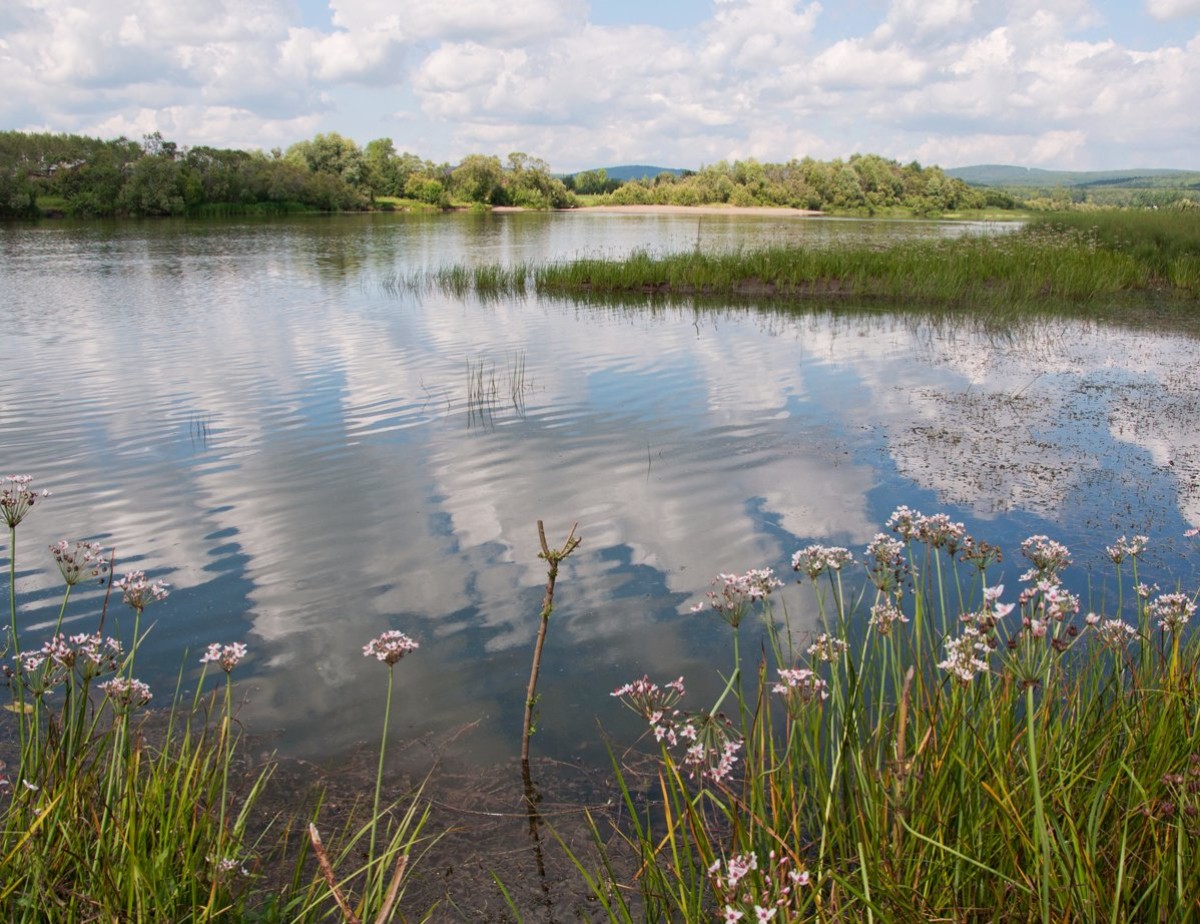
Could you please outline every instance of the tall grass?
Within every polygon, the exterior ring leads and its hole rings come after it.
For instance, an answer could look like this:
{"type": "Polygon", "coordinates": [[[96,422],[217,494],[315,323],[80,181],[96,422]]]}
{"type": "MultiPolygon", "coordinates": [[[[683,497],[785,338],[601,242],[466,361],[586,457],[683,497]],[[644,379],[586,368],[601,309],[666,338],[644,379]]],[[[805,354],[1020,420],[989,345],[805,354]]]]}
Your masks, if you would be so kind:
{"type": "Polygon", "coordinates": [[[432,286],[460,298],[470,292],[484,298],[528,293],[589,295],[662,294],[768,298],[824,298],[850,296],[927,303],[986,305],[1036,304],[1052,300],[1087,303],[1102,297],[1131,293],[1166,293],[1194,297],[1200,294],[1200,217],[1186,212],[1148,213],[1112,211],[1071,214],[1044,219],[1012,233],[939,240],[904,241],[878,246],[863,244],[813,248],[775,247],[714,253],[696,251],[659,255],[639,250],[624,258],[581,258],[547,265],[487,266],[448,266],[405,280],[409,287],[432,286]]]}
{"type": "Polygon", "coordinates": [[[287,851],[283,845],[300,817],[264,818],[258,805],[275,767],[244,773],[235,713],[233,671],[248,652],[242,643],[210,645],[199,663],[223,670],[223,682],[206,692],[203,673],[191,699],[181,697],[179,683],[166,709],[148,710],[154,694],[134,674],[143,609],[167,598],[167,586],[136,571],[108,584],[134,612],[132,633],[125,639],[105,634],[109,596],[97,615],[95,632],[59,633],[75,584],[111,578],[112,556],[90,541],[50,547],[66,584],[58,619],[49,639],[25,639],[15,589],[17,528],[49,494],[32,490],[29,476],[0,476],[0,511],[9,533],[9,616],[3,657],[12,701],[5,713],[16,726],[14,763],[0,766],[0,908],[8,922],[146,922],[388,920],[403,895],[407,875],[422,849],[428,812],[417,793],[403,810],[380,799],[392,691],[390,667],[416,645],[398,632],[384,633],[363,651],[389,664],[389,685],[374,798],[366,823],[345,826],[327,852],[313,833],[319,868],[305,849],[287,851]]]}
{"type": "Polygon", "coordinates": [[[762,615],[769,642],[756,679],[745,691],[732,680],[736,768],[719,760],[734,730],[705,738],[715,712],[682,710],[682,681],[660,686],[644,678],[616,692],[648,721],[659,746],[658,781],[663,807],[653,815],[640,810],[625,779],[620,783],[633,823],[621,833],[644,862],[636,883],[609,888],[604,868],[579,867],[610,920],[959,921],[1188,921],[1200,913],[1200,641],[1185,626],[1195,611],[1195,594],[1157,594],[1138,586],[1137,568],[1146,540],[1121,538],[1110,550],[1121,588],[1113,612],[1087,613],[1060,582],[1070,553],[1045,537],[1032,537],[1021,547],[1028,568],[1017,591],[990,584],[999,552],[964,536],[960,525],[900,509],[863,557],[869,595],[843,589],[843,574],[853,569],[848,551],[813,546],[796,554],[795,565],[815,597],[827,632],[805,643],[789,634],[776,579],[767,572],[723,576],[712,607],[734,625],[753,610],[762,615]]]}
{"type": "Polygon", "coordinates": [[[1054,233],[1071,233],[1098,249],[1129,255],[1147,268],[1161,286],[1200,293],[1200,216],[1191,211],[1171,210],[1097,210],[1084,212],[1070,212],[1040,217],[1033,227],[1047,229],[1054,233]]]}

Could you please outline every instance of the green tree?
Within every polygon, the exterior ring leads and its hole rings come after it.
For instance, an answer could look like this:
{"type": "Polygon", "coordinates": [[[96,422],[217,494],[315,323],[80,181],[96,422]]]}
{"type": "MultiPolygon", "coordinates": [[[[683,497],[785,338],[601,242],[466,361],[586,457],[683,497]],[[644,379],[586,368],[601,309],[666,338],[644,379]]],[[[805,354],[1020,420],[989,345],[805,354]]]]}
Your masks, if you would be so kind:
{"type": "Polygon", "coordinates": [[[355,142],[335,132],[318,134],[310,141],[299,142],[288,148],[283,158],[304,166],[313,173],[326,174],[340,179],[345,185],[369,194],[368,176],[369,172],[361,150],[355,142]]]}
{"type": "Polygon", "coordinates": [[[117,209],[130,215],[149,216],[179,215],[183,213],[187,205],[181,165],[172,159],[160,156],[146,156],[136,163],[132,173],[122,187],[117,199],[117,209]]]}
{"type": "Polygon", "coordinates": [[[608,188],[610,182],[607,172],[603,167],[593,170],[583,171],[573,175],[571,185],[575,192],[585,195],[606,193],[612,191],[608,188]]]}
{"type": "Polygon", "coordinates": [[[400,175],[398,160],[393,141],[389,138],[380,138],[368,142],[363,153],[367,176],[367,184],[373,195],[398,196],[402,194],[404,183],[400,175]]]}
{"type": "Polygon", "coordinates": [[[474,154],[466,156],[451,174],[451,188],[455,195],[467,201],[495,205],[508,204],[504,181],[504,172],[498,157],[474,154]]]}
{"type": "Polygon", "coordinates": [[[508,200],[514,204],[530,208],[564,208],[575,204],[571,193],[560,179],[552,176],[547,162],[520,152],[513,152],[508,157],[508,169],[504,177],[508,200]]]}
{"type": "Polygon", "coordinates": [[[449,194],[442,182],[431,175],[418,173],[413,173],[408,177],[403,190],[403,194],[408,197],[423,202],[445,208],[450,205],[449,194]]]}
{"type": "Polygon", "coordinates": [[[38,213],[37,204],[37,190],[25,172],[14,167],[0,168],[0,218],[36,217],[38,213]]]}

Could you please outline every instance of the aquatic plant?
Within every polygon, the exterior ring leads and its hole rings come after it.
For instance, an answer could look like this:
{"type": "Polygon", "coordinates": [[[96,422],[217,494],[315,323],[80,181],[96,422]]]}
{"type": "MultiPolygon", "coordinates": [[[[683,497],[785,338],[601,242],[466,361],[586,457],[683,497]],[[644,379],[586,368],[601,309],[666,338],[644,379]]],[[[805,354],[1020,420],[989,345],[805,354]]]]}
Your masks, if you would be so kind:
{"type": "MultiPolygon", "coordinates": [[[[286,886],[268,864],[288,863],[288,821],[280,831],[255,813],[274,771],[273,760],[256,772],[243,771],[231,673],[249,654],[244,642],[211,643],[198,660],[205,671],[213,665],[224,673],[223,698],[203,693],[203,674],[190,701],[177,688],[164,710],[151,710],[152,690],[132,673],[137,652],[145,637],[138,628],[144,608],[168,598],[167,584],[136,570],[111,583],[134,613],[133,631],[125,643],[103,634],[105,605],[92,632],[59,633],[72,589],[86,578],[107,582],[114,560],[93,542],[59,542],[49,547],[65,586],[53,635],[39,645],[22,644],[15,590],[15,529],[48,492],[33,492],[28,475],[4,478],[3,507],[10,531],[10,639],[4,671],[14,701],[3,714],[18,728],[18,752],[11,768],[0,760],[0,902],[11,922],[121,920],[130,922],[244,920],[303,922],[323,920],[358,887],[357,910],[342,916],[352,922],[368,911],[374,921],[389,920],[401,897],[412,854],[429,812],[417,793],[399,816],[379,802],[391,685],[371,816],[366,827],[347,833],[333,855],[341,866],[355,857],[369,831],[369,862],[341,880],[329,876],[330,858],[313,826],[311,836],[319,867],[312,870],[302,849],[291,859],[293,870],[286,886]],[[388,817],[388,833],[381,847],[374,845],[377,823],[388,817]],[[281,843],[272,843],[265,832],[280,833],[281,843]]],[[[399,633],[386,632],[367,647],[390,667],[417,644],[399,633]]]]}
{"type": "MultiPolygon", "coordinates": [[[[754,689],[740,691],[730,735],[743,743],[737,770],[728,776],[700,777],[691,772],[685,749],[690,719],[682,709],[683,678],[661,687],[644,678],[614,692],[646,719],[656,748],[661,803],[646,811],[634,796],[634,769],[613,759],[628,819],[611,833],[592,823],[601,866],[574,859],[609,920],[839,921],[848,920],[1187,920],[1200,913],[1200,638],[1188,631],[1198,594],[1141,590],[1108,614],[1086,611],[1062,583],[1071,551],[1046,536],[1031,536],[1020,549],[1028,565],[1016,594],[988,578],[1001,554],[945,517],[899,508],[861,557],[862,583],[875,595],[844,589],[851,553],[811,546],[796,553],[797,570],[815,600],[822,631],[796,640],[779,592],[754,599],[766,644],[754,689]],[[613,854],[624,844],[642,861],[631,888],[609,888],[613,854]]],[[[1136,585],[1146,536],[1110,545],[1108,559],[1136,585]]]]}
{"type": "Polygon", "coordinates": [[[741,249],[724,252],[687,251],[660,255],[640,250],[620,258],[584,257],[543,265],[445,267],[408,279],[409,288],[433,287],[456,297],[524,296],[530,288],[541,295],[603,297],[626,295],[799,300],[877,299],[924,305],[951,304],[997,310],[1061,303],[1090,305],[1099,298],[1147,293],[1193,297],[1200,293],[1200,218],[1184,211],[1156,217],[1145,212],[1109,211],[1051,216],[1005,234],[962,235],[955,239],[903,241],[877,246],[869,244],[741,249]]]}

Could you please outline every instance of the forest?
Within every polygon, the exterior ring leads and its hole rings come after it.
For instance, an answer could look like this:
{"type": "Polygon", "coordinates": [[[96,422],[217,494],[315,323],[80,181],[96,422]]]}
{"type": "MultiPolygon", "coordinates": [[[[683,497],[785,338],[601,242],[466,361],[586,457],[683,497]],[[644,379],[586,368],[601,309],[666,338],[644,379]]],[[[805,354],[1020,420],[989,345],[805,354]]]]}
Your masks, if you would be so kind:
{"type": "Polygon", "coordinates": [[[623,181],[610,178],[602,168],[558,177],[544,160],[517,151],[505,157],[472,153],[455,165],[434,162],[397,148],[390,138],[375,139],[363,146],[332,131],[271,152],[181,146],[155,133],[136,141],[124,137],[106,140],[78,135],[0,131],[0,218],[190,216],[379,209],[517,206],[536,209],[569,208],[584,204],[715,204],[775,206],[859,214],[893,211],[930,216],[963,209],[1016,208],[1020,202],[1003,191],[975,188],[935,167],[899,163],[874,154],[856,154],[847,160],[820,161],[807,157],[780,164],[741,160],[623,181]]]}

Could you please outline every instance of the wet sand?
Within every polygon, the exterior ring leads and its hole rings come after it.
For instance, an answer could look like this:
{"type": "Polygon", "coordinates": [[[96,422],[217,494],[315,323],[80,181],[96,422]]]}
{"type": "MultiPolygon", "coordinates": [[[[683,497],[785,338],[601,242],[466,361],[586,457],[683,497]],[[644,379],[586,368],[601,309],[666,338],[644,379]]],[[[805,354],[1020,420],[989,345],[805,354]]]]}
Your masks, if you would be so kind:
{"type": "Polygon", "coordinates": [[[590,212],[642,214],[703,214],[771,216],[776,217],[807,217],[823,215],[821,211],[798,209],[785,207],[705,205],[701,206],[657,205],[598,205],[581,207],[570,211],[590,212]]]}
{"type": "MultiPolygon", "coordinates": [[[[706,205],[700,206],[660,205],[598,205],[556,210],[562,212],[596,213],[655,214],[671,215],[686,214],[738,215],[784,217],[810,217],[824,215],[821,211],[797,209],[786,207],[706,205]]],[[[517,206],[495,206],[489,210],[496,213],[527,211],[527,209],[517,206]]]]}

